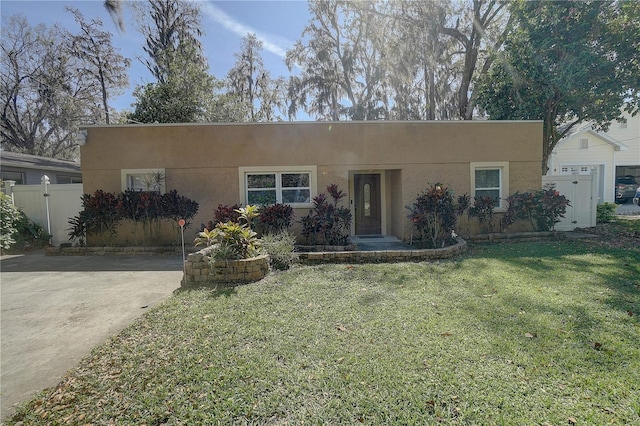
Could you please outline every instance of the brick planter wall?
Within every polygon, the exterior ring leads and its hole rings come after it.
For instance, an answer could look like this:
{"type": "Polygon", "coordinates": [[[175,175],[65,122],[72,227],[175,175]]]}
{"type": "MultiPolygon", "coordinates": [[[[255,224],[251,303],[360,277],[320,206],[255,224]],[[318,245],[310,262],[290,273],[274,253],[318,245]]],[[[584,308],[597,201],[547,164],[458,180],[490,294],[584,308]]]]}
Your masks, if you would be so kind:
{"type": "Polygon", "coordinates": [[[391,250],[369,251],[350,251],[328,252],[309,252],[299,253],[301,264],[341,263],[391,262],[418,261],[436,259],[444,259],[453,257],[467,250],[467,242],[459,238],[457,244],[440,249],[391,250]]]}
{"type": "Polygon", "coordinates": [[[263,255],[249,259],[222,261],[216,261],[212,272],[208,254],[211,248],[206,248],[195,253],[190,254],[187,259],[185,265],[185,276],[181,283],[181,287],[193,287],[201,285],[214,284],[231,285],[254,282],[259,280],[265,277],[269,270],[269,255],[263,255]]]}
{"type": "Polygon", "coordinates": [[[567,239],[567,232],[545,231],[540,231],[538,232],[501,233],[478,234],[467,237],[471,242],[476,243],[514,242],[534,242],[539,241],[562,240],[567,239]]]}

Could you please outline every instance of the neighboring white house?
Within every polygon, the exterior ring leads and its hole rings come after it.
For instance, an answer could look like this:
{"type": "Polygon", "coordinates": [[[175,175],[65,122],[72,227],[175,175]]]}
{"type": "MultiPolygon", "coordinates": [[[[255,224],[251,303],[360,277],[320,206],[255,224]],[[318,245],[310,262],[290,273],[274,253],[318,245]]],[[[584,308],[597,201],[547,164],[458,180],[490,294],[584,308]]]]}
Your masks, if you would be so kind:
{"type": "Polygon", "coordinates": [[[555,175],[588,174],[597,173],[598,203],[609,202],[614,202],[616,177],[633,175],[640,183],[640,112],[633,117],[625,112],[626,122],[612,122],[607,132],[594,131],[589,123],[581,126],[558,143],[550,158],[548,175],[555,175]]]}

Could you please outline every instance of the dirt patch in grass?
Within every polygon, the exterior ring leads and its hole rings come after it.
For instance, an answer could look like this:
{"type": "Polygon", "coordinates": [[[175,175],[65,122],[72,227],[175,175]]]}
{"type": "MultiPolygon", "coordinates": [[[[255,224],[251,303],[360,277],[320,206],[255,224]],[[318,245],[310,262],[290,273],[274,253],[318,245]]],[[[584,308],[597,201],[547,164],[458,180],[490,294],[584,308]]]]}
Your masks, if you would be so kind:
{"type": "Polygon", "coordinates": [[[609,223],[598,224],[597,226],[588,228],[578,229],[575,232],[581,232],[598,236],[593,239],[593,243],[606,247],[617,248],[621,248],[640,249],[640,216],[636,217],[626,218],[618,217],[616,220],[609,223]]]}

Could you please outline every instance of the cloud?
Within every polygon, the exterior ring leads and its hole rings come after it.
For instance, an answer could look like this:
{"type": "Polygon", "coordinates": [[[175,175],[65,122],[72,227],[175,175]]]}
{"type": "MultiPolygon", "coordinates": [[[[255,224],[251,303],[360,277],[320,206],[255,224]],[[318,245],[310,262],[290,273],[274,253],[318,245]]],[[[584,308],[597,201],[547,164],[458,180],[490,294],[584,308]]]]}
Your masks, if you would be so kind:
{"type": "Polygon", "coordinates": [[[263,44],[264,49],[282,58],[286,58],[286,52],[294,43],[285,39],[280,37],[276,37],[264,34],[238,21],[210,2],[202,2],[201,7],[202,11],[210,18],[219,23],[225,28],[241,37],[245,36],[249,33],[253,33],[263,44]]]}

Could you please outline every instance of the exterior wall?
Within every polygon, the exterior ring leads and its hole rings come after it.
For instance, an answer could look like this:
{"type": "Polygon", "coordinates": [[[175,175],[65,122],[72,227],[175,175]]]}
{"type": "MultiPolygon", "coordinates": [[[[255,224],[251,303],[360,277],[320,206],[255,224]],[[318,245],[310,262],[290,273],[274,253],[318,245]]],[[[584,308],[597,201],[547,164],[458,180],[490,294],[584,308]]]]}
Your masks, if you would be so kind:
{"type": "MultiPolygon", "coordinates": [[[[81,149],[84,190],[88,194],[100,189],[110,192],[121,192],[121,169],[165,169],[167,191],[173,189],[200,204],[200,210],[193,222],[199,224],[210,220],[217,205],[242,202],[238,167],[275,167],[309,165],[317,167],[317,192],[324,192],[327,185],[335,183],[348,193],[350,172],[385,171],[386,231],[402,239],[408,239],[408,227],[405,209],[429,183],[443,182],[454,189],[457,194],[470,193],[470,162],[509,162],[509,192],[535,190],[541,187],[540,167],[542,130],[541,122],[445,121],[439,122],[331,122],[240,124],[139,125],[88,127],[87,142],[81,149]]],[[[295,210],[296,220],[308,213],[308,207],[295,210]]],[[[352,204],[353,194],[349,193],[346,203],[352,204]]]]}
{"type": "Polygon", "coordinates": [[[624,113],[627,119],[626,123],[613,122],[606,134],[626,145],[629,149],[625,151],[620,151],[616,153],[616,165],[636,165],[640,164],[640,113],[632,117],[629,113],[624,113]]]}
{"type": "Polygon", "coordinates": [[[595,167],[601,170],[599,194],[599,203],[606,202],[613,202],[614,198],[615,165],[615,155],[621,153],[615,151],[613,146],[606,142],[602,138],[590,133],[578,133],[559,144],[553,154],[550,169],[548,175],[561,175],[567,173],[562,171],[562,167],[568,167],[570,170],[572,166],[582,167],[581,166],[595,167]],[[580,149],[580,139],[587,139],[589,148],[585,149],[580,149]]]}
{"type": "Polygon", "coordinates": [[[29,185],[34,185],[41,184],[41,179],[43,175],[48,175],[51,184],[68,183],[67,178],[72,177],[76,180],[81,180],[82,175],[80,172],[74,171],[65,172],[46,169],[31,169],[8,166],[2,166],[1,168],[2,172],[21,173],[25,181],[20,184],[29,185]]]}

